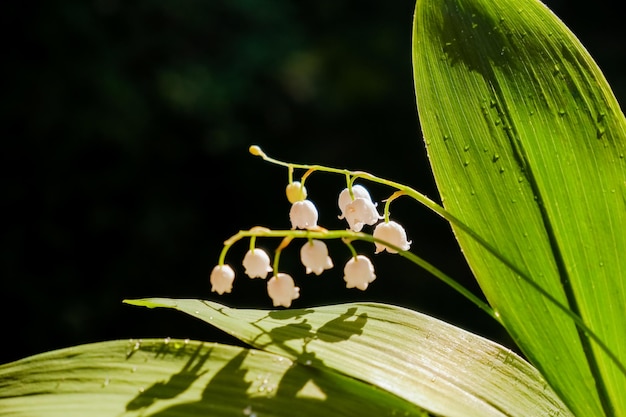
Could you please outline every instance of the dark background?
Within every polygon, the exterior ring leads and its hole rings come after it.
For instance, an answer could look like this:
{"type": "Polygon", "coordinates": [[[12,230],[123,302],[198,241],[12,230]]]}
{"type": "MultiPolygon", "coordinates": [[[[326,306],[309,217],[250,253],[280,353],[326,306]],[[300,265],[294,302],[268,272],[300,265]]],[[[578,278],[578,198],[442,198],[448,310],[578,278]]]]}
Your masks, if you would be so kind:
{"type": "MultiPolygon", "coordinates": [[[[437,200],[420,134],[414,100],[410,56],[413,1],[399,0],[393,2],[326,0],[307,2],[288,0],[63,0],[35,6],[7,2],[2,5],[3,55],[1,182],[3,218],[0,247],[3,340],[0,363],[52,349],[108,339],[172,337],[231,342],[224,334],[175,311],[141,309],[121,304],[122,299],[154,296],[208,298],[233,306],[271,308],[263,282],[245,278],[240,263],[248,241],[235,245],[227,259],[239,272],[233,293],[221,297],[209,291],[208,275],[218,258],[223,240],[240,230],[257,225],[287,228],[289,205],[284,196],[287,171],[248,155],[247,146],[257,143],[273,156],[291,161],[366,170],[411,185],[437,200]]],[[[378,278],[366,292],[345,289],[341,272],[350,252],[338,242],[328,243],[337,268],[318,277],[305,275],[298,259],[299,241],[282,253],[281,269],[294,275],[303,296],[293,304],[295,308],[347,301],[378,301],[412,307],[510,345],[503,332],[478,309],[404,259],[383,253],[374,257],[378,278]]],[[[626,98],[625,35],[617,4],[607,0],[593,2],[554,1],[547,4],[572,28],[600,64],[621,103],[626,98]]],[[[446,224],[410,200],[400,199],[392,205],[392,216],[406,226],[415,251],[469,287],[477,289],[446,224]]],[[[346,227],[337,219],[336,196],[345,183],[342,177],[315,173],[307,182],[310,198],[318,204],[321,224],[330,228],[346,227]]],[[[371,191],[377,201],[388,197],[390,190],[372,186],[371,191]]],[[[261,239],[257,245],[272,250],[278,242],[261,239]]],[[[359,250],[372,253],[369,245],[358,245],[359,250]]]]}

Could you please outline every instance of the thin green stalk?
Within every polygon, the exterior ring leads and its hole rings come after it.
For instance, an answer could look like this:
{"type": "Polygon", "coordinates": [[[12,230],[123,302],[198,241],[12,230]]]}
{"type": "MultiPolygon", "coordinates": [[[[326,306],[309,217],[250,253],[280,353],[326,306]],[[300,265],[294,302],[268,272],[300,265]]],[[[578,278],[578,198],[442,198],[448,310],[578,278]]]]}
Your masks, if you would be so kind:
{"type": "Polygon", "coordinates": [[[278,263],[282,250],[294,239],[341,239],[351,248],[351,252],[356,256],[356,252],[350,243],[351,241],[358,240],[381,244],[397,251],[399,255],[409,260],[439,279],[466,298],[480,309],[500,323],[500,320],[490,306],[462,285],[427,261],[411,252],[403,250],[395,245],[362,232],[355,232],[348,230],[335,230],[331,231],[321,228],[310,230],[271,230],[263,228],[253,228],[249,230],[243,230],[234,235],[225,242],[225,248],[230,247],[238,241],[244,238],[268,237],[283,238],[283,240],[275,252],[273,268],[274,274],[278,274],[278,263]]]}

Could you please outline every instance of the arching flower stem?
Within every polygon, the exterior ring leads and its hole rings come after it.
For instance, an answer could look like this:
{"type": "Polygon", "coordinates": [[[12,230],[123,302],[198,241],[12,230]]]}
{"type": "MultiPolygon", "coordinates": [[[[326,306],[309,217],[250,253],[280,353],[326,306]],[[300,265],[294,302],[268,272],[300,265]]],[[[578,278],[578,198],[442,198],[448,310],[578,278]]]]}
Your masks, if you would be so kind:
{"type": "Polygon", "coordinates": [[[293,239],[293,237],[288,235],[284,235],[284,237],[280,244],[275,251],[274,255],[273,268],[273,272],[275,276],[278,276],[279,272],[278,273],[279,260],[283,249],[286,248],[293,239]]]}
{"type": "Polygon", "coordinates": [[[396,191],[385,201],[384,214],[384,220],[386,223],[389,222],[389,207],[391,202],[401,196],[405,195],[407,194],[403,191],[396,191]]]}
{"type": "Polygon", "coordinates": [[[354,247],[351,243],[351,240],[346,238],[342,238],[343,243],[348,247],[351,252],[353,258],[356,259],[358,255],[355,248],[354,247]]]}
{"type": "Polygon", "coordinates": [[[412,253],[383,240],[375,238],[370,234],[345,230],[327,230],[320,227],[316,230],[272,230],[261,227],[255,227],[249,230],[241,230],[224,242],[224,248],[220,257],[224,256],[227,249],[242,238],[263,237],[283,238],[275,252],[273,266],[274,274],[278,274],[278,267],[280,255],[283,249],[287,247],[293,239],[318,239],[322,240],[333,239],[341,239],[351,250],[353,257],[358,256],[351,242],[355,240],[366,241],[372,243],[379,243],[397,250],[399,255],[411,261],[448,285],[490,316],[500,323],[500,320],[490,306],[452,278],[422,258],[412,253]]]}
{"type": "Polygon", "coordinates": [[[467,234],[521,278],[535,288],[554,303],[571,317],[571,311],[560,303],[545,290],[535,283],[525,272],[506,257],[501,254],[493,245],[476,233],[472,228],[438,204],[416,190],[406,185],[378,177],[372,174],[362,171],[352,171],[345,169],[341,169],[316,165],[288,163],[269,157],[257,146],[252,146],[248,149],[252,155],[259,156],[266,161],[276,165],[282,166],[292,169],[316,170],[331,173],[340,174],[350,178],[348,189],[357,178],[362,178],[372,182],[388,186],[402,192],[406,195],[412,198],[460,229],[467,234]]]}

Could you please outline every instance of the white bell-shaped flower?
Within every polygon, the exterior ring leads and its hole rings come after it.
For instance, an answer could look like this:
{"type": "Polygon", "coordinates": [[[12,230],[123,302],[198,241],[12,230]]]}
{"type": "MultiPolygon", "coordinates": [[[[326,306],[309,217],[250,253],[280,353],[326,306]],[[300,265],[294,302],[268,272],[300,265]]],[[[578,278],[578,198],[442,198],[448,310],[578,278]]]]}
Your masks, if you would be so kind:
{"type": "Polygon", "coordinates": [[[235,273],[233,269],[228,265],[219,265],[214,267],[210,275],[210,282],[212,286],[211,291],[216,292],[221,295],[225,293],[230,293],[232,289],[233,283],[235,277],[235,273]]]}
{"type": "Polygon", "coordinates": [[[346,219],[351,231],[360,232],[365,224],[372,225],[382,218],[377,211],[375,202],[373,203],[370,195],[366,188],[360,185],[354,185],[352,188],[354,199],[350,196],[349,189],[345,188],[339,195],[338,204],[341,211],[340,219],[346,219]]]}
{"type": "MultiPolygon", "coordinates": [[[[411,242],[407,240],[407,236],[404,228],[393,220],[388,222],[383,222],[377,225],[373,233],[373,237],[383,240],[399,248],[404,251],[409,249],[411,242]]],[[[375,253],[379,253],[386,250],[390,253],[397,253],[397,251],[385,245],[379,243],[375,243],[376,248],[375,253]]]]}
{"type": "Polygon", "coordinates": [[[298,201],[292,204],[290,211],[290,218],[292,225],[292,229],[309,229],[317,226],[318,212],[314,204],[309,200],[305,200],[301,201],[298,201]]]}
{"type": "Polygon", "coordinates": [[[370,195],[366,188],[360,185],[353,185],[352,188],[354,199],[350,195],[349,189],[346,188],[340,192],[338,200],[338,205],[341,212],[342,213],[339,217],[339,219],[343,219],[345,216],[345,210],[347,205],[355,199],[360,198],[364,199],[367,201],[373,202],[370,195]]]}
{"type": "Polygon", "coordinates": [[[351,258],[346,264],[344,268],[344,278],[347,288],[357,288],[361,290],[365,290],[371,282],[376,279],[372,262],[365,255],[359,255],[351,258]]]}
{"type": "Polygon", "coordinates": [[[378,213],[375,205],[370,201],[362,198],[358,198],[346,205],[344,215],[348,223],[351,230],[356,232],[360,232],[365,224],[372,225],[378,222],[382,218],[378,213]]]}
{"type": "Polygon", "coordinates": [[[267,283],[268,294],[272,300],[274,307],[280,306],[289,307],[291,306],[293,300],[299,298],[299,294],[300,288],[295,286],[293,278],[289,275],[284,273],[278,273],[278,274],[270,278],[267,283]]]}
{"type": "Polygon", "coordinates": [[[267,278],[268,273],[272,271],[269,255],[262,249],[255,248],[248,251],[245,255],[242,263],[245,269],[245,274],[252,278],[260,278],[264,279],[267,278]]]}
{"type": "Polygon", "coordinates": [[[307,197],[307,192],[306,187],[299,182],[295,181],[288,184],[286,188],[286,195],[289,202],[293,204],[294,202],[305,200],[307,197]]]}
{"type": "Polygon", "coordinates": [[[306,269],[306,274],[314,273],[319,276],[324,270],[333,268],[333,263],[328,253],[328,249],[326,245],[323,241],[314,239],[304,244],[301,250],[301,260],[306,269]]]}

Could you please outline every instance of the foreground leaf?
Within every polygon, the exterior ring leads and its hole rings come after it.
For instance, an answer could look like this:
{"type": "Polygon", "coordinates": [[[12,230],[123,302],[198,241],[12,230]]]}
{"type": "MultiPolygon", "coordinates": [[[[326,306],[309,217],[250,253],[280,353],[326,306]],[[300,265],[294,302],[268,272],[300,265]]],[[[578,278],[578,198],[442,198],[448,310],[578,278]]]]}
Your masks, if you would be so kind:
{"type": "Polygon", "coordinates": [[[0,416],[60,417],[132,416],[186,417],[209,416],[306,416],[317,417],[321,415],[354,416],[420,416],[424,414],[412,404],[368,385],[337,374],[292,363],[289,359],[269,353],[210,343],[163,339],[106,342],[74,347],[42,354],[0,366],[0,416]]]}
{"type": "Polygon", "coordinates": [[[349,304],[321,307],[313,309],[277,311],[234,309],[209,301],[153,298],[141,300],[126,300],[130,304],[149,307],[164,307],[177,309],[207,322],[258,348],[290,357],[302,363],[323,369],[330,368],[374,385],[409,401],[437,415],[452,417],[529,416],[572,416],[550,389],[537,371],[511,351],[485,339],[433,318],[407,309],[381,304],[349,304]]]}
{"type": "Polygon", "coordinates": [[[626,187],[626,121],[611,91],[593,60],[571,33],[543,4],[534,0],[418,0],[416,9],[414,31],[414,71],[420,120],[437,184],[446,209],[465,223],[546,292],[581,317],[616,357],[611,359],[585,331],[576,327],[567,315],[462,230],[454,225],[458,240],[486,296],[519,346],[576,414],[582,416],[626,416],[626,376],[615,362],[626,363],[626,220],[624,191],[626,187]]]}

